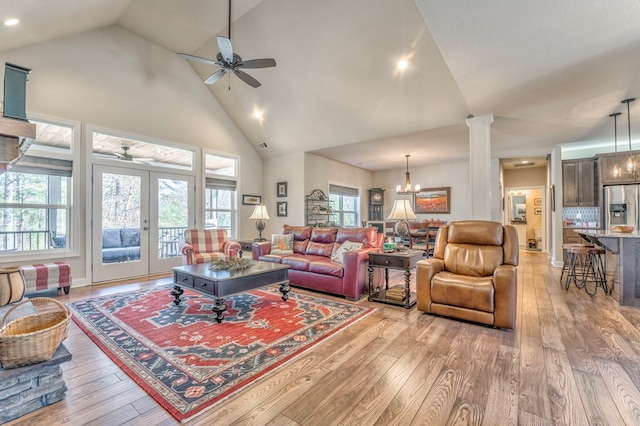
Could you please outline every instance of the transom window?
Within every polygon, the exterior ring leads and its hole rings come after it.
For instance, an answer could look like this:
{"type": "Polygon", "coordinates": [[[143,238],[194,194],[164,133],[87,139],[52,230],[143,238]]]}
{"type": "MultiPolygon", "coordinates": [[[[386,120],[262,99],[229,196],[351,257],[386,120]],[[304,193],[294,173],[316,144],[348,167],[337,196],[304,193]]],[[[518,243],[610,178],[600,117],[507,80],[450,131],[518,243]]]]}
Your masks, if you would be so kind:
{"type": "Polygon", "coordinates": [[[147,142],[98,132],[93,132],[92,141],[93,158],[100,159],[110,160],[182,170],[193,170],[193,162],[194,155],[193,151],[151,142],[147,142]]]}

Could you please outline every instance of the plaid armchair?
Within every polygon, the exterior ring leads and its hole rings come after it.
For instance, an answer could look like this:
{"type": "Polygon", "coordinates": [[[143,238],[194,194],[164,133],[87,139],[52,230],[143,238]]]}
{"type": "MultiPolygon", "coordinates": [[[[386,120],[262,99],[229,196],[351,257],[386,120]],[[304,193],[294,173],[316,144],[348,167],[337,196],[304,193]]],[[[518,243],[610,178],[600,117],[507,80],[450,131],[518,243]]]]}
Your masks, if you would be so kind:
{"type": "Polygon", "coordinates": [[[222,229],[206,229],[202,230],[196,229],[190,229],[185,231],[184,236],[184,241],[180,246],[180,251],[183,256],[183,264],[186,265],[211,262],[218,259],[224,259],[228,258],[230,249],[235,249],[238,254],[241,250],[241,246],[238,242],[228,240],[226,230],[222,229]]]}

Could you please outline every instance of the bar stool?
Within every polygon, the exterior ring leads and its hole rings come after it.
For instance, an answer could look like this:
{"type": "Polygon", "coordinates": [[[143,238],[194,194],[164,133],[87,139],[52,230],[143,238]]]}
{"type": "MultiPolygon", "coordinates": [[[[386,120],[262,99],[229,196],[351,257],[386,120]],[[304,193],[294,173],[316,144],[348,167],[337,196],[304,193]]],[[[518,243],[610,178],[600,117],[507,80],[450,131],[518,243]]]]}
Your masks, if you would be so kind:
{"type": "MultiPolygon", "coordinates": [[[[584,248],[584,247],[591,248],[595,245],[588,243],[567,243],[562,245],[562,248],[564,252],[563,265],[560,278],[560,282],[562,283],[563,277],[567,271],[571,260],[575,255],[574,253],[570,253],[568,249],[577,247],[584,248]]],[[[565,282],[565,289],[568,289],[568,287],[565,282]]],[[[577,259],[573,259],[574,261],[577,259]]]]}
{"type": "Polygon", "coordinates": [[[593,297],[596,293],[598,287],[602,287],[605,294],[609,294],[609,290],[606,281],[606,274],[605,265],[602,259],[605,253],[605,249],[598,247],[569,247],[567,250],[570,255],[569,266],[567,272],[567,278],[565,282],[565,289],[567,292],[571,282],[579,289],[585,288],[586,293],[593,297]]]}

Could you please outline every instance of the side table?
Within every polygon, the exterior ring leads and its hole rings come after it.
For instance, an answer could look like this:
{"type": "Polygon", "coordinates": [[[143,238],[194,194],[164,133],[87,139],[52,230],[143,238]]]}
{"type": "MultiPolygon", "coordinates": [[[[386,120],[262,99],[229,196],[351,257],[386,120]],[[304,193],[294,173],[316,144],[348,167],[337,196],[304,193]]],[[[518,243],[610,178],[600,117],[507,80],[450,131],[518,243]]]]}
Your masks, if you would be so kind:
{"type": "Polygon", "coordinates": [[[411,270],[415,268],[418,261],[424,258],[426,253],[420,250],[405,250],[386,253],[369,253],[368,273],[369,277],[369,291],[368,300],[386,303],[399,306],[403,306],[408,309],[412,308],[416,303],[416,297],[415,292],[410,292],[410,284],[411,270]],[[395,269],[404,270],[405,284],[405,297],[402,301],[390,299],[386,297],[386,292],[389,288],[389,269],[395,269]],[[373,276],[374,268],[385,268],[385,289],[378,286],[374,288],[373,283],[373,276]]]}
{"type": "Polygon", "coordinates": [[[238,241],[238,242],[241,246],[241,250],[239,254],[240,257],[243,257],[243,253],[245,252],[252,253],[252,245],[254,241],[252,240],[248,240],[244,241],[238,241]]]}

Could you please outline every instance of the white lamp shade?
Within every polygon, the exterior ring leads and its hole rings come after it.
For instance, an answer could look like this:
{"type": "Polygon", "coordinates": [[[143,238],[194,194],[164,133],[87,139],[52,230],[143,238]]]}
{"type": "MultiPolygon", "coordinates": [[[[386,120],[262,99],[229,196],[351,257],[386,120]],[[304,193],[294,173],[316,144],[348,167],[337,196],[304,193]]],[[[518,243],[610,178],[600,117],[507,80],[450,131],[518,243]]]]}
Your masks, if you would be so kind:
{"type": "Polygon", "coordinates": [[[251,219],[258,219],[260,220],[265,219],[270,219],[266,209],[266,206],[262,205],[256,205],[254,210],[250,218],[251,219]]]}
{"type": "Polygon", "coordinates": [[[413,211],[409,200],[395,200],[390,214],[387,218],[387,220],[414,220],[418,218],[413,211]]]}

